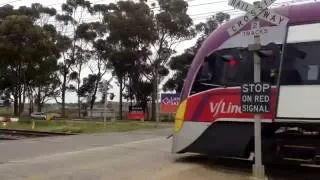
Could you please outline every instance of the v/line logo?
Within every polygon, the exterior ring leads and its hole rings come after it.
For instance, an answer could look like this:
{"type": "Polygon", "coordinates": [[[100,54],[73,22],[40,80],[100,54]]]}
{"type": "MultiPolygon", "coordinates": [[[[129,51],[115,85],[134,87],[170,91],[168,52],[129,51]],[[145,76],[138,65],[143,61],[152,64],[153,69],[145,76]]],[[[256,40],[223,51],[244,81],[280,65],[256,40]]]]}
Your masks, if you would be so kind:
{"type": "Polygon", "coordinates": [[[241,106],[231,103],[233,102],[226,103],[224,99],[221,99],[220,101],[216,103],[212,102],[209,103],[210,107],[210,111],[213,115],[214,117],[218,115],[219,114],[227,114],[242,113],[241,108],[241,106]]]}

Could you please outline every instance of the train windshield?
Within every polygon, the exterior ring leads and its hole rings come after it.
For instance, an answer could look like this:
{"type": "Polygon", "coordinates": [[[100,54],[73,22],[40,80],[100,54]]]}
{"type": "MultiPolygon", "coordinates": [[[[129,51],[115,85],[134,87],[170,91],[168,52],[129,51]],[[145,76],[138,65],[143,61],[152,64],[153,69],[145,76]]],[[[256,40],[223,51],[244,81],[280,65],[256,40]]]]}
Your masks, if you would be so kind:
{"type": "MultiPolygon", "coordinates": [[[[198,93],[207,90],[214,88],[222,87],[226,87],[239,86],[244,83],[253,82],[254,80],[254,69],[253,52],[245,48],[234,48],[230,49],[225,49],[216,51],[208,56],[205,60],[196,77],[192,90],[192,94],[198,93]]],[[[275,85],[277,81],[277,76],[280,63],[280,55],[281,45],[271,45],[269,46],[263,47],[259,54],[261,61],[261,81],[270,83],[275,85]]]]}
{"type": "MultiPolygon", "coordinates": [[[[216,51],[208,56],[205,60],[197,75],[192,88],[192,94],[198,93],[212,88],[225,87],[239,86],[244,83],[253,82],[254,78],[253,57],[253,52],[245,48],[234,48],[230,49],[225,49],[216,51]]],[[[280,79],[280,85],[320,85],[320,59],[319,61],[320,53],[319,51],[320,47],[320,41],[313,42],[289,43],[285,45],[284,52],[283,62],[280,79]]],[[[282,45],[270,45],[262,48],[259,54],[261,61],[261,81],[275,85],[276,85],[279,77],[279,73],[282,45]]]]}

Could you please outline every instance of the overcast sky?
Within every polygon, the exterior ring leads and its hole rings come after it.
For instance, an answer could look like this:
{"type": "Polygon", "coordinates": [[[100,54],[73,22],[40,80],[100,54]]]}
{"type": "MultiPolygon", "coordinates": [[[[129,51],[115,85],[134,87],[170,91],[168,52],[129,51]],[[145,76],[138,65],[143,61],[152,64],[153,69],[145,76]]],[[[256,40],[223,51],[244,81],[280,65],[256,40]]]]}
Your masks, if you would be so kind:
{"type": "MultiPolygon", "coordinates": [[[[230,14],[232,18],[243,14],[243,12],[234,9],[228,5],[228,0],[187,0],[189,5],[188,13],[194,21],[194,24],[205,21],[208,17],[216,13],[221,11],[230,14]]],[[[10,4],[16,7],[23,6],[29,6],[33,3],[40,3],[44,5],[44,6],[48,6],[56,8],[58,12],[61,11],[61,4],[67,0],[0,0],[0,7],[6,4],[10,4]]],[[[176,48],[177,54],[181,53],[187,48],[191,46],[195,43],[195,39],[183,42],[179,44],[176,48]]],[[[276,6],[282,5],[298,1],[302,1],[304,2],[309,0],[294,0],[296,1],[288,0],[278,0],[273,4],[276,6]]],[[[66,102],[77,102],[77,97],[75,93],[69,93],[66,97],[66,102]]],[[[117,0],[89,0],[94,4],[107,4],[113,2],[117,2],[117,0]]],[[[110,91],[116,94],[115,100],[119,100],[118,93],[119,89],[115,83],[115,79],[112,84],[113,84],[113,89],[110,91]]],[[[85,77],[91,72],[87,68],[83,74],[83,77],[85,77]]],[[[95,20],[87,14],[85,18],[89,21],[95,20]]],[[[105,78],[107,79],[110,78],[110,74],[107,74],[105,78]]],[[[255,0],[246,0],[247,2],[251,3],[255,0]]],[[[147,0],[151,3],[157,0],[147,0]]]]}

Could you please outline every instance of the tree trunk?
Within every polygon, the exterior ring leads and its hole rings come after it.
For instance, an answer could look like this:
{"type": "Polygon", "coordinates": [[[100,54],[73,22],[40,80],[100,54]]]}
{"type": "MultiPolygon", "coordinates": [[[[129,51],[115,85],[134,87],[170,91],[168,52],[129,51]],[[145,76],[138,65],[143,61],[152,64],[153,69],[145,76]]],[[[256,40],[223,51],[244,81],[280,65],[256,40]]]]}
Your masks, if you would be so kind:
{"type": "Polygon", "coordinates": [[[18,101],[18,88],[16,88],[18,87],[14,88],[14,115],[17,116],[19,115],[18,106],[19,102],[18,101]]]}
{"type": "Polygon", "coordinates": [[[93,94],[91,98],[90,105],[90,110],[92,110],[96,99],[96,95],[98,88],[99,84],[100,76],[96,79],[98,80],[96,81],[94,90],[93,94]]]}
{"type": "Polygon", "coordinates": [[[148,120],[148,105],[147,100],[143,100],[141,104],[142,104],[142,107],[144,112],[146,116],[144,117],[147,117],[148,120]]]}
{"type": "Polygon", "coordinates": [[[37,101],[37,112],[41,112],[41,86],[38,87],[37,101]]]}
{"type": "Polygon", "coordinates": [[[30,109],[29,116],[33,111],[33,98],[30,102],[30,109]]]}
{"type": "Polygon", "coordinates": [[[31,98],[29,101],[29,114],[30,116],[33,111],[32,109],[33,109],[32,105],[33,107],[33,102],[31,98]]]}
{"type": "Polygon", "coordinates": [[[119,120],[123,120],[122,112],[123,108],[122,104],[123,102],[122,103],[123,91],[123,76],[122,76],[120,77],[119,78],[120,87],[119,96],[120,94],[119,100],[120,104],[119,102],[119,120]]]}
{"type": "Polygon", "coordinates": [[[29,116],[33,111],[33,95],[32,90],[30,87],[28,90],[29,104],[29,116]]]}
{"type": "Polygon", "coordinates": [[[22,104],[22,90],[21,83],[18,87],[18,114],[19,118],[22,112],[22,108],[21,110],[22,104]]]}
{"type": "Polygon", "coordinates": [[[38,109],[39,111],[37,112],[42,112],[42,109],[44,105],[44,102],[40,102],[39,107],[38,105],[38,109]]]}
{"type": "Polygon", "coordinates": [[[17,114],[20,118],[21,108],[20,109],[21,101],[21,68],[22,64],[21,66],[21,61],[19,62],[18,71],[18,78],[19,80],[17,86],[16,85],[17,91],[16,89],[17,97],[17,114]]]}
{"type": "Polygon", "coordinates": [[[25,108],[24,104],[25,106],[26,94],[26,85],[24,85],[23,88],[23,99],[21,105],[21,110],[22,108],[21,112],[24,112],[24,106],[25,108]]]}
{"type": "Polygon", "coordinates": [[[29,117],[32,112],[32,103],[33,105],[31,97],[29,95],[29,113],[28,113],[29,115],[29,117]]]}
{"type": "Polygon", "coordinates": [[[78,118],[81,118],[81,105],[80,96],[78,96],[78,118]]]}
{"type": "Polygon", "coordinates": [[[156,121],[157,121],[157,103],[156,105],[157,99],[157,95],[158,91],[157,93],[158,87],[157,80],[157,76],[155,76],[155,78],[153,80],[153,84],[152,99],[152,113],[151,120],[156,121]]]}
{"type": "MultiPolygon", "coordinates": [[[[77,97],[78,95],[78,118],[81,118],[81,105],[80,96],[78,93],[77,97]]],[[[80,82],[81,84],[80,80],[80,76],[79,75],[78,79],[79,77],[77,86],[78,92],[80,88],[80,82]]]]}
{"type": "Polygon", "coordinates": [[[62,89],[62,93],[61,91],[62,95],[62,104],[61,102],[62,108],[62,117],[65,117],[65,98],[66,88],[67,74],[68,73],[64,72],[63,80],[62,89]]]}

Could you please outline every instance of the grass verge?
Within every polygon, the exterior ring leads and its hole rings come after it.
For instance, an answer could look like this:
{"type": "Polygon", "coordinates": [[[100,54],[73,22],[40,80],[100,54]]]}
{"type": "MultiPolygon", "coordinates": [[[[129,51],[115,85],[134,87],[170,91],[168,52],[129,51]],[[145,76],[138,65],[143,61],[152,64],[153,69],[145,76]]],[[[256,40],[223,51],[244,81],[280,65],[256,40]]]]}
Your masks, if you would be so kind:
{"type": "Polygon", "coordinates": [[[105,127],[103,123],[97,122],[91,122],[85,121],[87,122],[71,121],[46,121],[35,121],[35,127],[36,128],[32,129],[32,121],[27,121],[13,122],[9,123],[6,127],[1,126],[1,128],[13,129],[22,130],[29,130],[42,131],[51,132],[74,133],[88,133],[111,132],[123,132],[139,130],[146,129],[156,129],[168,127],[172,126],[169,124],[162,124],[157,126],[157,124],[152,122],[136,122],[132,121],[118,122],[110,123],[112,122],[107,122],[105,127]]]}

